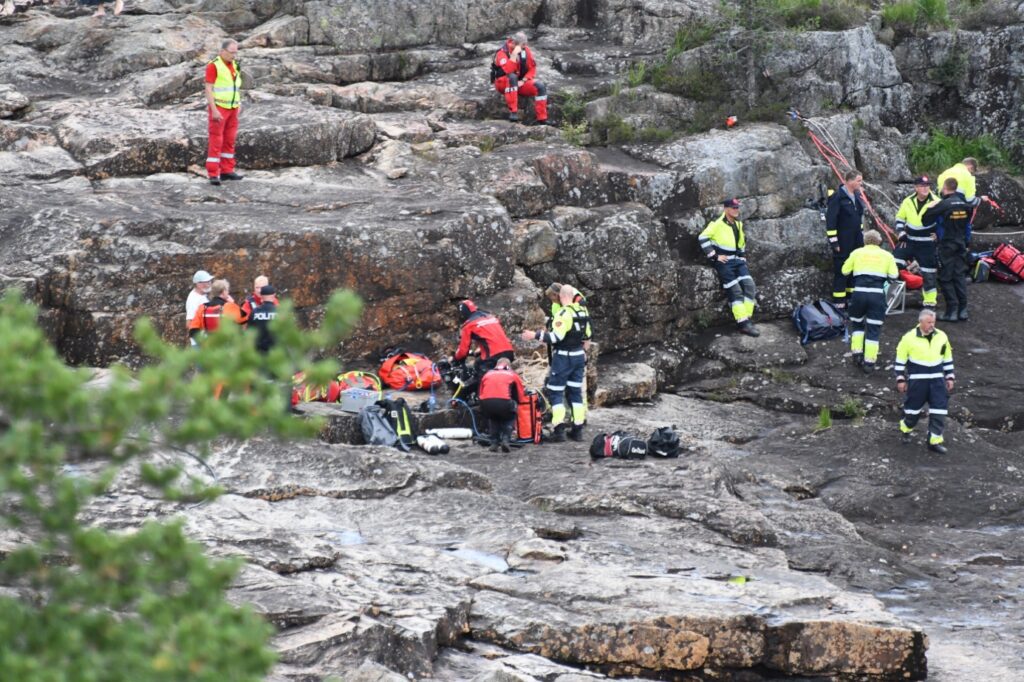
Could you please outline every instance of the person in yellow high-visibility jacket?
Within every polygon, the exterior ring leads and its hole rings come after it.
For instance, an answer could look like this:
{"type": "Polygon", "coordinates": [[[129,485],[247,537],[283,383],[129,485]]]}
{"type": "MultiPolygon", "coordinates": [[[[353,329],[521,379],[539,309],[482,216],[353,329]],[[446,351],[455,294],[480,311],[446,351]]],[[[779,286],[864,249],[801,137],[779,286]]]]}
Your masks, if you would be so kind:
{"type": "Polygon", "coordinates": [[[240,112],[242,79],[240,66],[237,59],[238,43],[230,39],[222,42],[218,57],[207,65],[205,73],[205,93],[208,117],[208,151],[206,166],[210,183],[219,186],[222,180],[241,180],[243,176],[235,172],[235,144],[238,127],[238,117],[240,112]]]}
{"type": "Polygon", "coordinates": [[[881,234],[875,230],[869,230],[862,235],[866,246],[855,249],[842,266],[842,274],[852,276],[853,288],[848,310],[851,329],[851,350],[856,364],[862,365],[864,372],[869,373],[874,370],[878,354],[880,334],[886,314],[886,304],[885,285],[888,280],[898,278],[899,274],[896,262],[892,254],[880,248],[881,234]]]}

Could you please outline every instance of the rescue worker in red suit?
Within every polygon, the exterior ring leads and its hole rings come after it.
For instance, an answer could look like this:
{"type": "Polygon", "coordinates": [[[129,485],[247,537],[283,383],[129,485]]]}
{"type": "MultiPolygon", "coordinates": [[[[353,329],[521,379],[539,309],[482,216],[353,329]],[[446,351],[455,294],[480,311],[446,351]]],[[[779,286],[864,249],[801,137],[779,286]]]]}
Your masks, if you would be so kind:
{"type": "Polygon", "coordinates": [[[537,124],[545,125],[548,119],[547,104],[547,89],[545,84],[536,80],[536,64],[531,50],[527,45],[527,35],[520,31],[512,38],[507,39],[505,44],[500,48],[495,56],[492,67],[492,74],[495,89],[504,96],[509,112],[509,120],[514,122],[519,120],[519,96],[535,97],[535,115],[537,124]]]}
{"type": "Polygon", "coordinates": [[[479,352],[479,357],[476,367],[478,376],[494,367],[500,358],[506,358],[510,361],[514,360],[513,348],[497,317],[487,311],[479,310],[472,300],[466,299],[459,304],[458,309],[462,322],[459,345],[453,357],[454,362],[463,362],[468,355],[472,344],[475,343],[479,352]]]}
{"type": "Polygon", "coordinates": [[[242,77],[237,59],[238,43],[229,39],[222,42],[219,56],[207,65],[205,73],[205,93],[208,117],[208,151],[206,166],[210,183],[219,186],[222,180],[241,180],[243,176],[235,172],[235,146],[240,108],[242,77]]]}
{"type": "Polygon", "coordinates": [[[511,368],[509,358],[503,357],[498,359],[495,368],[484,374],[480,384],[479,393],[481,412],[489,418],[490,451],[495,452],[500,447],[504,453],[510,452],[510,441],[516,418],[518,404],[525,400],[525,390],[521,379],[511,368]]]}

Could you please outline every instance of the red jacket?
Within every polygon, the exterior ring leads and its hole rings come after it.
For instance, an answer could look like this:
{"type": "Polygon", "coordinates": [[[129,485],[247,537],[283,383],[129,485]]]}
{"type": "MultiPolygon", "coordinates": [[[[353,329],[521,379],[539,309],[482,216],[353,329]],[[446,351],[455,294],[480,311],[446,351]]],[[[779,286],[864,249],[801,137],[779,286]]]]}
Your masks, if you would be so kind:
{"type": "Polygon", "coordinates": [[[485,360],[500,353],[514,350],[497,317],[484,311],[475,311],[462,325],[459,345],[454,356],[454,360],[462,360],[468,355],[471,343],[475,341],[480,351],[480,359],[485,360]]]}
{"type": "Polygon", "coordinates": [[[511,369],[493,369],[483,375],[478,391],[479,400],[494,399],[512,399],[518,403],[524,399],[525,391],[521,378],[511,369]]]}
{"type": "Polygon", "coordinates": [[[516,72],[520,81],[532,80],[536,78],[536,63],[529,47],[524,47],[519,56],[518,60],[511,59],[510,55],[515,45],[513,41],[507,41],[505,45],[499,49],[494,58],[494,62],[506,75],[516,72]]]}

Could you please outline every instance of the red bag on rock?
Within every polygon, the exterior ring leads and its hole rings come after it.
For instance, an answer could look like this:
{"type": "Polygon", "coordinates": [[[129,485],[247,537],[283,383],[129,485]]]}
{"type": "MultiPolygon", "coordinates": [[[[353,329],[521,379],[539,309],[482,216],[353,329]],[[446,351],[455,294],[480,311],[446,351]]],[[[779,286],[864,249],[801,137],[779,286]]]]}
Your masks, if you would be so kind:
{"type": "Polygon", "coordinates": [[[384,359],[378,374],[380,378],[387,386],[399,390],[425,390],[442,382],[442,377],[434,362],[422,354],[398,351],[384,359]]]}

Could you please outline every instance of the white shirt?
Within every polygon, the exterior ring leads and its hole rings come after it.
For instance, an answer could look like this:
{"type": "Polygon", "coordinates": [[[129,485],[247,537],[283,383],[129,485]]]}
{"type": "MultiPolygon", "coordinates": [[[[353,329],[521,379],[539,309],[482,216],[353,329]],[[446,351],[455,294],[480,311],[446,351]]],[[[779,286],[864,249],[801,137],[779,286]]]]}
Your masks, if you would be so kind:
{"type": "MultiPolygon", "coordinates": [[[[193,319],[200,305],[208,303],[208,297],[203,294],[199,294],[194,288],[188,295],[185,306],[186,314],[186,326],[193,319]]],[[[193,339],[190,339],[191,345],[198,345],[193,339]]]]}

